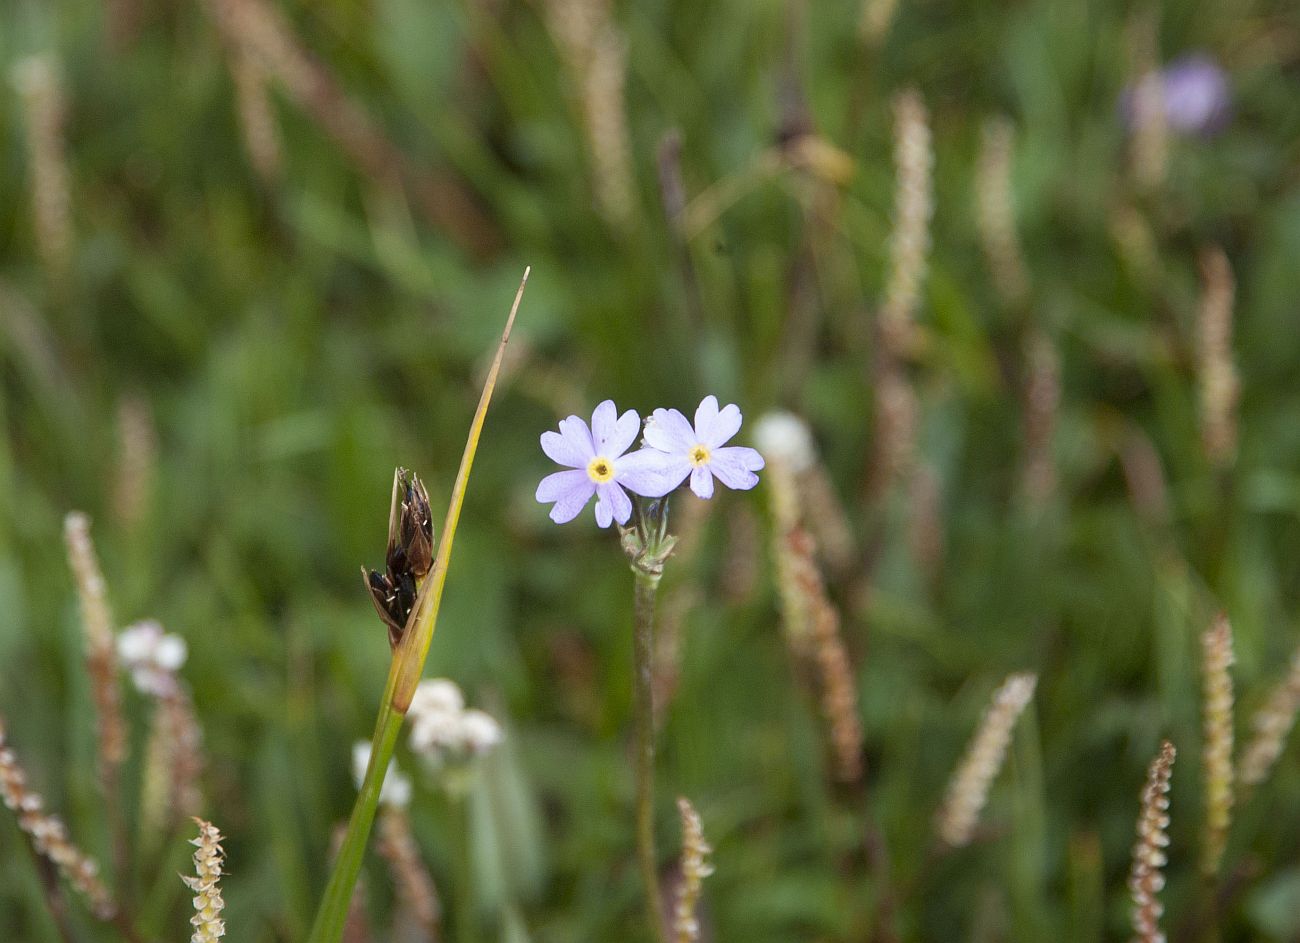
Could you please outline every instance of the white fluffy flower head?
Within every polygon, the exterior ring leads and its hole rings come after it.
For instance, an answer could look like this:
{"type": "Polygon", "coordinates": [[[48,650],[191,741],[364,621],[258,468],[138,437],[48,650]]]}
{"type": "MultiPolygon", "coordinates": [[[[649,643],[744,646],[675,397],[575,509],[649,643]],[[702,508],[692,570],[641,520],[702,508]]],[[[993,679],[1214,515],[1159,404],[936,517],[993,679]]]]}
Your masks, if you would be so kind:
{"type": "Polygon", "coordinates": [[[136,688],[143,693],[155,696],[164,696],[173,689],[176,683],[176,674],[186,661],[188,650],[185,640],[178,635],[166,633],[157,621],[147,620],[133,624],[117,636],[117,653],[124,667],[130,672],[136,688]]]}

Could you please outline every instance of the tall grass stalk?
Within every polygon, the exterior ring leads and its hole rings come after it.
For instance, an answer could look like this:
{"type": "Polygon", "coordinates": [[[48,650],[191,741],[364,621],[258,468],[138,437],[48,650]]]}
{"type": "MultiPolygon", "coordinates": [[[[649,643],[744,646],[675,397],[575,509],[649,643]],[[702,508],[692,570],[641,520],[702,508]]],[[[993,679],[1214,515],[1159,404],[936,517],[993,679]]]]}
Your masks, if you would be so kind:
{"type": "Polygon", "coordinates": [[[526,267],[474,416],[453,488],[439,546],[433,565],[422,585],[401,640],[394,653],[373,736],[370,761],[352,813],[345,836],[310,933],[309,943],[337,943],[342,938],[352,893],[375,816],[381,789],[403,720],[423,670],[438,615],[454,539],[477,447],[506,346],[531,269],[526,267]]]}

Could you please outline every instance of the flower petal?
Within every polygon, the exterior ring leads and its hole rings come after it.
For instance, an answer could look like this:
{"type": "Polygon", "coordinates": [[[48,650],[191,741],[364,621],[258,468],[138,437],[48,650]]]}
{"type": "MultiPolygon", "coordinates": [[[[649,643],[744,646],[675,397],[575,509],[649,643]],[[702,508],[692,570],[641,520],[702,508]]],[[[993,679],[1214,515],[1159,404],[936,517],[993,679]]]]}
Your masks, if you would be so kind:
{"type": "Polygon", "coordinates": [[[663,452],[653,448],[645,448],[621,457],[615,462],[616,481],[640,496],[655,498],[664,496],[680,485],[690,473],[691,466],[684,454],[663,452]]]}
{"type": "MultiPolygon", "coordinates": [[[[579,481],[574,477],[572,487],[558,495],[549,515],[554,522],[562,524],[572,520],[580,513],[595,492],[595,485],[583,472],[578,472],[586,481],[579,481]]],[[[556,475],[575,474],[560,472],[543,480],[543,486],[556,475]]],[[[542,485],[538,485],[540,493],[542,485]]]]}
{"type": "Polygon", "coordinates": [[[627,410],[618,420],[607,440],[603,441],[597,440],[596,444],[600,454],[612,459],[618,458],[634,443],[641,428],[640,416],[633,410],[627,410]]]}
{"type": "MultiPolygon", "coordinates": [[[[542,449],[547,456],[557,463],[572,468],[579,468],[584,467],[593,455],[584,453],[580,447],[574,444],[572,437],[551,431],[542,434],[540,440],[542,449]]],[[[562,431],[565,427],[566,419],[560,423],[562,431]]],[[[581,422],[576,416],[571,419],[581,422]]]]}
{"type": "Polygon", "coordinates": [[[723,445],[738,432],[742,423],[742,416],[738,406],[734,404],[729,404],[718,412],[710,426],[706,428],[697,428],[701,442],[711,449],[715,449],[723,445]]]}
{"type": "Polygon", "coordinates": [[[691,474],[691,490],[699,497],[706,500],[711,498],[714,490],[713,478],[708,465],[702,465],[695,468],[691,474]]]}
{"type": "Polygon", "coordinates": [[[676,452],[684,454],[699,441],[696,437],[695,432],[684,415],[679,410],[659,408],[655,410],[645,429],[645,438],[647,443],[654,448],[666,452],[676,452]]]}
{"type": "Polygon", "coordinates": [[[612,511],[608,503],[598,496],[595,508],[595,515],[598,526],[602,528],[608,528],[612,522],[612,511]]]}
{"type": "Polygon", "coordinates": [[[608,456],[605,451],[606,444],[613,435],[617,425],[618,413],[615,405],[612,400],[607,399],[599,404],[593,411],[591,429],[594,446],[595,454],[608,456]]]}
{"type": "Polygon", "coordinates": [[[734,490],[747,490],[753,488],[759,480],[754,471],[763,468],[765,463],[760,453],[749,447],[727,447],[713,450],[708,467],[725,486],[734,490]]]}
{"type": "MultiPolygon", "coordinates": [[[[598,515],[602,504],[611,511],[614,519],[620,524],[626,524],[632,514],[632,502],[621,486],[616,482],[608,482],[597,486],[598,504],[598,515]]],[[[600,526],[609,526],[607,521],[600,526]]]]}
{"type": "Polygon", "coordinates": [[[583,488],[592,481],[585,471],[576,469],[551,473],[543,478],[536,489],[536,498],[539,502],[546,503],[558,501],[565,495],[576,488],[583,488]]]}
{"type": "Polygon", "coordinates": [[[702,400],[695,413],[695,430],[697,437],[696,441],[702,441],[707,431],[711,428],[717,417],[719,409],[717,397],[711,394],[702,400]]]}

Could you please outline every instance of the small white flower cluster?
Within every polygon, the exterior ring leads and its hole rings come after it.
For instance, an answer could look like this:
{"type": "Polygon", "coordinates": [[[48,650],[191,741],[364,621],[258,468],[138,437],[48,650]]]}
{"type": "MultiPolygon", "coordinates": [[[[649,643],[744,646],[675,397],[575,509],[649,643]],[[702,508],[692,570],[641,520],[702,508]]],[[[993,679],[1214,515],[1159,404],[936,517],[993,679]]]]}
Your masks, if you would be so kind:
{"type": "Polygon", "coordinates": [[[503,735],[500,725],[484,711],[465,708],[464,695],[455,683],[446,679],[421,681],[414,695],[408,713],[412,726],[409,742],[412,750],[423,759],[432,772],[437,773],[448,767],[462,766],[488,753],[501,742],[503,735]]]}
{"type": "Polygon", "coordinates": [[[142,693],[162,698],[172,692],[176,684],[176,674],[186,661],[188,650],[184,639],[178,635],[166,633],[158,621],[148,620],[136,623],[123,631],[117,638],[117,653],[124,667],[129,670],[136,688],[142,693]]]}
{"type": "MultiPolygon", "coordinates": [[[[404,808],[409,806],[412,793],[412,784],[410,779],[397,768],[395,760],[391,760],[380,792],[379,803],[396,808],[404,808]]],[[[362,740],[355,743],[353,749],[353,776],[358,789],[362,786],[370,760],[372,746],[370,742],[362,740]]]]}

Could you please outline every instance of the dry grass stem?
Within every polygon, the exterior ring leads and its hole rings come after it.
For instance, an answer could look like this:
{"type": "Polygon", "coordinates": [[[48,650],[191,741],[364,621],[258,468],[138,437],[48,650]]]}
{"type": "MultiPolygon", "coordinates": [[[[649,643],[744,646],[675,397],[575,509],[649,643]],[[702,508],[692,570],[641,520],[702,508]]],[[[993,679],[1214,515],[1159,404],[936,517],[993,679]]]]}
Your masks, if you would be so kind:
{"type": "Polygon", "coordinates": [[[1141,809],[1137,824],[1137,841],[1133,850],[1132,863],[1128,885],[1133,899],[1132,922],[1135,943],[1165,943],[1165,936],[1158,925],[1164,910],[1158,896],[1165,883],[1163,869],[1167,861],[1166,849],[1170,843],[1166,830],[1170,823],[1168,794],[1172,767],[1176,754],[1173,744],[1165,740],[1160,752],[1150,765],[1147,780],[1141,796],[1141,809]]]}
{"type": "Polygon", "coordinates": [[[916,394],[901,363],[886,359],[876,381],[874,393],[874,420],[871,473],[868,483],[868,493],[877,500],[886,494],[893,483],[905,477],[911,470],[916,457],[916,441],[920,407],[916,394]]]}
{"type": "Polygon", "coordinates": [[[960,847],[969,844],[988,796],[991,784],[1003,764],[1015,723],[1032,698],[1036,685],[1036,676],[1030,672],[1010,675],[997,690],[979,728],[949,785],[945,799],[937,818],[939,836],[950,847],[960,847]]]}
{"type": "Polygon", "coordinates": [[[68,556],[80,600],[86,655],[97,719],[101,784],[112,783],[126,755],[127,746],[125,725],[122,718],[112,615],[107,599],[106,585],[91,538],[89,518],[80,511],[66,515],[64,530],[68,556]]]}
{"type": "Polygon", "coordinates": [[[1205,251],[1201,256],[1202,294],[1198,318],[1199,364],[1202,440],[1208,460],[1217,468],[1230,467],[1234,460],[1237,446],[1237,406],[1239,395],[1239,382],[1232,351],[1233,315],[1235,284],[1232,270],[1225,254],[1217,247],[1205,251]]]}
{"type": "Polygon", "coordinates": [[[625,229],[632,221],[635,211],[635,183],[624,96],[627,62],[626,43],[614,20],[608,0],[543,0],[546,22],[577,95],[587,141],[597,207],[607,222],[618,229],[625,229]]]}
{"type": "Polygon", "coordinates": [[[394,935],[397,940],[420,940],[434,943],[441,938],[442,908],[435,884],[422,858],[412,830],[409,817],[404,807],[387,804],[381,807],[378,826],[377,851],[387,863],[394,890],[395,900],[394,935]]]}
{"type": "Polygon", "coordinates": [[[1206,826],[1202,867],[1207,874],[1217,874],[1226,842],[1233,802],[1233,686],[1229,669],[1234,662],[1232,628],[1226,616],[1221,614],[1202,636],[1203,659],[1204,737],[1203,760],[1205,780],[1206,826]]]}
{"type": "Polygon", "coordinates": [[[279,180],[283,164],[283,147],[270,93],[270,76],[262,63],[242,46],[236,46],[230,52],[230,69],[235,89],[237,111],[243,143],[251,166],[264,183],[270,186],[279,180]]]}
{"type": "Polygon", "coordinates": [[[1158,40],[1159,8],[1148,6],[1135,14],[1128,25],[1131,71],[1135,77],[1132,99],[1132,163],[1134,178],[1139,188],[1146,191],[1156,190],[1163,184],[1167,170],[1169,146],[1169,131],[1165,108],[1163,81],[1159,71],[1158,40]]]}
{"type": "Polygon", "coordinates": [[[114,516],[127,531],[133,529],[142,521],[148,510],[152,495],[158,457],[158,443],[151,407],[146,399],[136,396],[126,396],[119,402],[117,412],[117,429],[118,451],[113,486],[112,505],[114,516]]]}
{"type": "Polygon", "coordinates": [[[59,66],[53,54],[43,53],[22,58],[12,67],[11,78],[22,100],[25,123],[30,195],[33,213],[36,245],[51,285],[58,289],[63,286],[72,268],[73,240],[70,175],[67,159],[64,135],[66,104],[59,66]]]}
{"type": "Polygon", "coordinates": [[[146,747],[141,797],[141,814],[146,830],[169,825],[194,816],[202,810],[202,794],[200,786],[204,764],[202,733],[188,692],[178,684],[174,691],[159,698],[153,715],[146,747]]]}
{"type": "Polygon", "coordinates": [[[1239,763],[1239,780],[1242,786],[1253,787],[1263,783],[1281,753],[1287,736],[1295,724],[1300,705],[1300,647],[1292,655],[1288,674],[1272,691],[1267,701],[1252,719],[1253,736],[1245,748],[1239,763]]]}
{"type": "Polygon", "coordinates": [[[896,189],[889,266],[884,298],[879,314],[880,334],[886,350],[896,359],[906,358],[913,346],[914,318],[920,302],[921,286],[925,273],[929,248],[929,223],[934,208],[931,175],[933,160],[931,137],[925,105],[919,93],[908,88],[894,97],[896,189]]]}
{"type": "Polygon", "coordinates": [[[856,680],[840,630],[840,614],[828,597],[816,561],[815,540],[799,523],[794,472],[776,455],[768,461],[767,479],[774,512],[774,551],[785,633],[796,655],[811,662],[818,672],[823,717],[827,720],[837,779],[852,783],[861,779],[863,734],[858,711],[856,680]]]}
{"type": "Polygon", "coordinates": [[[977,218],[983,250],[999,295],[1006,306],[1018,310],[1025,306],[1029,295],[1029,279],[1017,230],[1012,192],[1014,129],[1009,120],[1003,117],[987,119],[982,129],[976,184],[977,218]]]}
{"type": "Polygon", "coordinates": [[[705,840],[700,817],[686,797],[678,797],[677,804],[682,823],[683,841],[680,865],[680,883],[674,909],[672,926],[674,943],[694,943],[700,939],[700,924],[696,913],[701,892],[703,879],[713,873],[713,869],[707,858],[712,850],[705,840]]]}
{"type": "Polygon", "coordinates": [[[944,515],[944,499],[939,474],[933,465],[922,463],[916,467],[910,481],[908,529],[908,541],[912,556],[920,570],[932,581],[938,578],[943,566],[946,546],[944,515]]]}
{"type": "Polygon", "coordinates": [[[209,822],[195,818],[200,834],[190,842],[197,847],[193,859],[196,874],[192,877],[182,876],[182,880],[195,894],[193,900],[194,914],[189,921],[194,928],[190,943],[214,943],[225,935],[225,925],[221,915],[224,905],[219,882],[222,875],[224,852],[221,845],[222,837],[218,829],[209,822]]]}
{"type": "Polygon", "coordinates": [[[1050,498],[1056,486],[1056,465],[1052,447],[1061,397],[1060,364],[1059,356],[1051,339],[1042,330],[1032,329],[1026,338],[1024,351],[1026,372],[1023,409],[1024,450],[1021,476],[1023,493],[1032,506],[1041,506],[1050,498]]]}
{"type": "Polygon", "coordinates": [[[859,21],[859,34],[868,46],[877,47],[883,42],[893,22],[898,4],[898,0],[863,0],[859,21]]]}
{"type": "Polygon", "coordinates": [[[20,828],[30,839],[35,850],[54,864],[69,883],[86,898],[96,916],[104,920],[111,920],[116,912],[116,906],[108,889],[101,880],[97,863],[86,855],[71,842],[65,824],[57,816],[44,812],[44,802],[41,796],[28,788],[27,778],[7,740],[5,721],[0,717],[0,798],[15,815],[20,828]]]}
{"type": "Polygon", "coordinates": [[[232,68],[238,68],[238,57],[245,56],[282,87],[288,98],[327,134],[363,175],[389,188],[408,187],[428,221],[472,254],[482,255],[494,249],[498,239],[494,226],[484,215],[472,197],[450,176],[413,163],[355,99],[349,96],[331,72],[305,48],[278,9],[265,0],[206,0],[206,4],[232,54],[232,68]]]}

